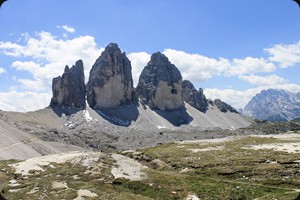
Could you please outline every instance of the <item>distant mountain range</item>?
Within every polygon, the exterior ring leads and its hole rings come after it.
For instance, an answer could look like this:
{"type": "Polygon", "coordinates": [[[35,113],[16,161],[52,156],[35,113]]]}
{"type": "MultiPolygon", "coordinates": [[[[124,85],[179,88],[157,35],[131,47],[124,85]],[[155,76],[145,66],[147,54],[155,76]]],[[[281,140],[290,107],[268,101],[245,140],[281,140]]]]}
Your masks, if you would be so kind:
{"type": "Polygon", "coordinates": [[[245,107],[243,113],[248,116],[252,118],[261,120],[278,121],[287,121],[296,119],[300,118],[300,93],[293,93],[286,90],[269,89],[262,91],[251,99],[249,103],[245,107]]]}

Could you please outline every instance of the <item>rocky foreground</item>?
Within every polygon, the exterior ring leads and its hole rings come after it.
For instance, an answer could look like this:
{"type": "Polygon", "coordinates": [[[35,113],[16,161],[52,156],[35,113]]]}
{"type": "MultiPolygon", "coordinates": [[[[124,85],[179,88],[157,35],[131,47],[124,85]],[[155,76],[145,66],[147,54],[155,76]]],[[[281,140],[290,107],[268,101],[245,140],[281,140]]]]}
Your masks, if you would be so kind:
{"type": "Polygon", "coordinates": [[[237,136],[218,139],[184,141],[164,144],[154,147],[116,153],[109,153],[85,151],[79,151],[32,158],[22,161],[11,161],[0,162],[0,181],[1,195],[7,199],[117,199],[128,200],[136,199],[140,200],[159,199],[183,199],[187,200],[212,199],[280,199],[288,200],[296,199],[300,192],[299,172],[300,138],[299,132],[260,136],[237,136]]]}

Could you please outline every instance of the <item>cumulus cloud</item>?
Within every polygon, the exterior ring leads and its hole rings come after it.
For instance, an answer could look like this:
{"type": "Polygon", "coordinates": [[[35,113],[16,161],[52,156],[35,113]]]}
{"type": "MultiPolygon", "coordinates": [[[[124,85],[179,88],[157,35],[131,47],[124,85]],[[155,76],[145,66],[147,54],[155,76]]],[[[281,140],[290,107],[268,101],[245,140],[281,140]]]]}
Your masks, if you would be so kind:
{"type": "Polygon", "coordinates": [[[0,108],[4,110],[14,111],[23,112],[41,109],[49,105],[51,97],[51,93],[50,92],[46,93],[30,92],[23,92],[11,91],[9,92],[0,92],[0,100],[1,98],[0,104],[0,108]]]}
{"type": "Polygon", "coordinates": [[[137,85],[139,79],[139,75],[140,75],[143,69],[147,64],[150,60],[150,54],[149,54],[145,52],[138,52],[136,53],[131,53],[127,55],[128,57],[131,62],[132,68],[132,75],[134,83],[134,85],[137,85]]]}
{"type": "Polygon", "coordinates": [[[300,62],[300,40],[298,43],[292,44],[287,45],[281,44],[274,45],[273,47],[264,49],[264,50],[270,54],[270,61],[274,62],[278,62],[282,68],[285,68],[294,66],[295,64],[300,62]]]}
{"type": "Polygon", "coordinates": [[[192,81],[201,81],[206,80],[210,78],[215,75],[219,75],[223,73],[230,67],[230,63],[229,60],[222,58],[218,59],[211,58],[198,54],[190,54],[183,51],[180,51],[172,49],[166,49],[162,52],[169,58],[169,60],[179,68],[183,75],[184,79],[188,79],[192,81]]]}
{"type": "Polygon", "coordinates": [[[239,78],[250,83],[251,84],[261,86],[268,86],[272,87],[278,85],[287,84],[289,82],[288,80],[278,76],[274,74],[267,76],[259,76],[251,74],[252,75],[243,75],[239,76],[239,78]]]}
{"type": "Polygon", "coordinates": [[[24,61],[18,60],[12,63],[12,67],[18,70],[27,71],[32,74],[33,78],[32,80],[20,80],[19,82],[23,83],[24,87],[28,87],[31,83],[37,83],[36,80],[38,80],[39,87],[35,87],[38,91],[42,88],[50,88],[52,78],[61,75],[66,65],[72,66],[78,59],[83,59],[85,67],[85,74],[88,75],[92,65],[103,50],[103,48],[98,48],[94,38],[90,36],[82,36],[71,39],[63,40],[57,38],[50,33],[42,31],[36,34],[35,37],[26,37],[26,45],[21,45],[16,43],[6,42],[0,42],[0,49],[2,53],[8,56],[12,56],[18,58],[27,58],[32,60],[30,61],[24,61]]]}
{"type": "Polygon", "coordinates": [[[0,67],[0,74],[2,74],[6,72],[6,70],[4,68],[0,67]]]}
{"type": "Polygon", "coordinates": [[[274,64],[263,58],[257,58],[247,57],[243,59],[237,59],[229,60],[225,58],[218,58],[220,59],[211,58],[198,54],[191,54],[181,51],[170,49],[166,49],[163,53],[169,58],[171,62],[175,64],[180,70],[184,78],[193,81],[203,81],[208,79],[214,76],[221,76],[219,75],[228,76],[236,76],[245,74],[249,74],[261,72],[271,72],[276,70],[276,66],[274,64]]]}
{"type": "Polygon", "coordinates": [[[22,85],[22,89],[23,88],[27,90],[34,91],[44,91],[49,89],[43,82],[41,79],[29,80],[31,79],[18,79],[18,83],[19,81],[22,85]]]}
{"type": "Polygon", "coordinates": [[[246,105],[255,94],[259,93],[262,89],[263,88],[258,88],[250,89],[242,91],[243,90],[227,89],[209,88],[205,88],[207,89],[204,89],[204,94],[205,94],[207,98],[214,99],[220,99],[225,102],[230,104],[232,106],[237,109],[242,108],[246,105]]]}
{"type": "Polygon", "coordinates": [[[87,81],[88,79],[89,72],[93,64],[104,49],[98,47],[93,36],[81,36],[70,39],[61,39],[48,32],[42,31],[32,36],[27,33],[22,35],[23,39],[17,43],[7,42],[0,42],[0,53],[11,57],[15,57],[16,59],[11,65],[11,67],[18,71],[26,71],[30,73],[32,77],[24,79],[16,77],[15,81],[19,82],[21,86],[15,86],[11,88],[12,91],[0,94],[1,103],[0,104],[0,108],[5,110],[20,111],[30,111],[43,108],[48,105],[51,97],[51,83],[53,78],[62,74],[66,65],[73,66],[77,60],[82,59],[84,63],[86,79],[87,81]],[[21,92],[15,89],[22,89],[21,92]]]}
{"type": "Polygon", "coordinates": [[[60,28],[66,31],[66,32],[73,33],[76,31],[73,27],[66,25],[62,25],[64,26],[57,26],[55,27],[60,28]]]}
{"type": "Polygon", "coordinates": [[[230,76],[239,75],[249,74],[253,73],[264,72],[272,72],[276,70],[276,66],[274,64],[263,58],[259,58],[247,57],[243,59],[233,59],[233,60],[229,69],[224,73],[230,76]]]}

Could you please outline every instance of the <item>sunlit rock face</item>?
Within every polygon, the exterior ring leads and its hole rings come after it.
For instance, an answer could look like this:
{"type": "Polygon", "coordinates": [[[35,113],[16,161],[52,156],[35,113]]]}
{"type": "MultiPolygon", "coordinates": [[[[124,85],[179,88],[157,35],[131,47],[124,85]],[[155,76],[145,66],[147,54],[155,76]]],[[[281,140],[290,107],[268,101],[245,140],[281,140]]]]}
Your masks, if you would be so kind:
{"type": "Polygon", "coordinates": [[[175,110],[183,107],[182,86],[182,77],[180,71],[169,61],[167,57],[159,52],[152,54],[150,62],[147,65],[143,70],[139,78],[139,82],[137,86],[136,91],[139,97],[140,101],[142,105],[148,105],[151,109],[170,110],[175,110]]]}
{"type": "Polygon", "coordinates": [[[95,109],[108,108],[132,104],[132,98],[134,89],[133,86],[133,82],[131,70],[131,63],[127,57],[125,53],[122,53],[117,44],[111,43],[105,49],[101,54],[101,56],[97,59],[90,72],[89,80],[87,84],[87,101],[90,107],[95,109]]]}
{"type": "Polygon", "coordinates": [[[85,84],[84,69],[82,60],[78,60],[72,67],[66,66],[63,75],[58,77],[54,78],[52,82],[52,92],[53,94],[50,105],[52,107],[56,106],[70,108],[85,108],[86,104],[85,103],[85,99],[86,89],[85,84]]]}

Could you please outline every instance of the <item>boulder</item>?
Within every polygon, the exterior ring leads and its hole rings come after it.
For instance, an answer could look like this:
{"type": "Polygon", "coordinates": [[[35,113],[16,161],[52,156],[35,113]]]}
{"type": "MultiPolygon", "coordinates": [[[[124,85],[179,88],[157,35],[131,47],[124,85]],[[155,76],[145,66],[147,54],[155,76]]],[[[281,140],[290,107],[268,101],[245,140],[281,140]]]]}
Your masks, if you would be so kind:
{"type": "Polygon", "coordinates": [[[105,49],[101,54],[101,56],[97,59],[90,72],[89,80],[87,84],[87,101],[90,107],[97,109],[117,107],[119,106],[128,105],[132,103],[132,99],[134,92],[132,75],[131,70],[131,63],[127,57],[125,53],[122,53],[117,44],[111,43],[105,49]]]}
{"type": "Polygon", "coordinates": [[[195,108],[202,112],[206,112],[208,107],[208,102],[203,92],[203,89],[201,88],[197,91],[194,86],[190,81],[186,80],[185,79],[182,83],[182,90],[183,100],[190,105],[195,108]]]}
{"type": "Polygon", "coordinates": [[[180,71],[169,61],[167,57],[159,52],[156,53],[152,54],[151,59],[143,70],[139,78],[139,82],[136,88],[136,91],[142,105],[148,105],[151,109],[168,110],[175,110],[184,107],[182,96],[182,77],[180,71]]]}
{"type": "Polygon", "coordinates": [[[86,105],[85,103],[85,99],[86,89],[85,84],[84,69],[82,60],[78,60],[70,69],[68,65],[65,68],[63,75],[58,77],[54,78],[52,82],[52,90],[53,96],[51,100],[50,105],[52,107],[57,106],[62,107],[73,108],[77,108],[84,109],[86,105]]]}

